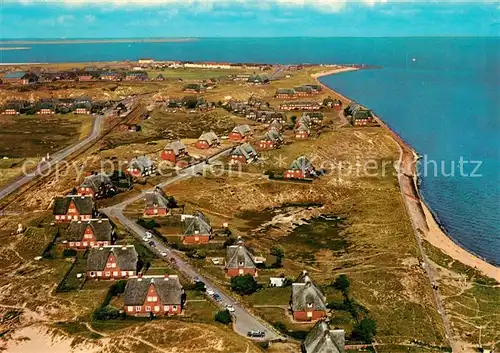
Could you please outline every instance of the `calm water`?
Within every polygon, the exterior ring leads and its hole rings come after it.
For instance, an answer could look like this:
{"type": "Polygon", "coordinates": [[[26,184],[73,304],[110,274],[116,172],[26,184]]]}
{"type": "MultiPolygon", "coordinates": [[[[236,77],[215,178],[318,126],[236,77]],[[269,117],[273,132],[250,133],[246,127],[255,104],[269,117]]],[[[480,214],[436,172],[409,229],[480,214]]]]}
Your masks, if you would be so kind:
{"type": "MultiPolygon", "coordinates": [[[[282,63],[360,63],[384,66],[379,70],[367,70],[322,78],[325,84],[370,107],[421,154],[427,156],[427,176],[422,176],[422,192],[425,199],[454,240],[493,263],[500,264],[500,124],[500,38],[293,38],[237,39],[204,39],[195,42],[175,43],[131,43],[55,45],[40,44],[28,45],[32,49],[24,51],[0,51],[0,62],[52,62],[134,60],[143,57],[151,57],[155,59],[282,63]],[[478,172],[482,177],[461,177],[458,165],[461,156],[465,161],[482,161],[478,172]],[[430,160],[436,161],[438,171],[434,166],[430,160]]],[[[469,162],[463,169],[466,174],[471,174],[475,164],[469,162]]],[[[422,162],[419,170],[422,174],[426,169],[422,162]]]]}

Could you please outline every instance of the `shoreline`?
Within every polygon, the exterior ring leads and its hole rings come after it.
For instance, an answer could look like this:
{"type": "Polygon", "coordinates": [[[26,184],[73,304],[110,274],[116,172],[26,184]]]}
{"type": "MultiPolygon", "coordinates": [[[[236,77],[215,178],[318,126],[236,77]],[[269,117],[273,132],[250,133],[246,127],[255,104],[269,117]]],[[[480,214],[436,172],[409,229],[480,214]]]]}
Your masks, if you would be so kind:
{"type": "MultiPolygon", "coordinates": [[[[401,163],[398,169],[399,184],[408,208],[407,207],[408,214],[419,236],[441,251],[455,260],[477,270],[483,274],[500,282],[500,268],[484,260],[456,242],[448,235],[420,194],[418,180],[417,165],[418,155],[413,148],[381,119],[375,115],[375,118],[383,129],[389,132],[395,142],[399,147],[401,152],[400,159],[401,163]]],[[[319,84],[345,101],[350,102],[352,100],[327,86],[319,81],[320,77],[351,71],[358,70],[357,68],[342,68],[344,69],[329,70],[311,75],[319,84]]]]}
{"type": "Polygon", "coordinates": [[[126,39],[64,39],[42,40],[14,40],[0,41],[0,45],[6,45],[19,44],[24,45],[28,44],[32,45],[43,44],[41,45],[50,44],[98,44],[121,43],[166,43],[171,42],[175,43],[190,42],[198,41],[198,38],[132,38],[126,39]]]}

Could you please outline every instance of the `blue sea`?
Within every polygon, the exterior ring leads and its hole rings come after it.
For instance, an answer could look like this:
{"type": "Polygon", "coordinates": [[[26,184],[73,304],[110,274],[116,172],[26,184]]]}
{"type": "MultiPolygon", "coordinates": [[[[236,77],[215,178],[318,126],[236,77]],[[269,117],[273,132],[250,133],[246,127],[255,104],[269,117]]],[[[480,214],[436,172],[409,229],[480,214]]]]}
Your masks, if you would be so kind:
{"type": "Polygon", "coordinates": [[[280,63],[286,64],[303,63],[334,63],[375,65],[382,68],[341,74],[322,78],[325,84],[372,109],[424,157],[419,166],[421,177],[421,191],[425,200],[454,241],[492,263],[500,265],[500,38],[418,38],[214,38],[182,43],[146,43],[58,44],[0,45],[4,46],[28,46],[31,50],[0,51],[0,62],[76,62],[136,60],[143,57],[151,57],[158,60],[178,60],[280,63]],[[463,160],[462,172],[459,164],[463,160]]]}

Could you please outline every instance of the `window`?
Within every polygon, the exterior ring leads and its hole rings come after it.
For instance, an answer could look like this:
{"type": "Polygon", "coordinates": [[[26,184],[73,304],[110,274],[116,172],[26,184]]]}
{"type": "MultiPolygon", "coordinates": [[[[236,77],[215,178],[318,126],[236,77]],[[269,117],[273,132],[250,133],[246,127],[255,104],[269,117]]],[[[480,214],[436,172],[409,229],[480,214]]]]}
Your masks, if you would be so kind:
{"type": "Polygon", "coordinates": [[[88,243],[84,241],[82,244],[85,248],[88,244],[88,243]]]}
{"type": "Polygon", "coordinates": [[[154,210],[155,215],[156,214],[158,214],[158,210],[156,207],[154,210]]]}
{"type": "Polygon", "coordinates": [[[76,242],[75,245],[78,247],[80,247],[80,242],[76,242]]]}
{"type": "Polygon", "coordinates": [[[94,246],[95,243],[94,242],[90,242],[90,245],[91,247],[94,246]]]}
{"type": "Polygon", "coordinates": [[[94,236],[91,234],[85,234],[84,238],[85,237],[86,239],[90,239],[94,236]]]}
{"type": "Polygon", "coordinates": [[[104,274],[105,277],[109,277],[110,276],[110,272],[108,271],[107,270],[104,274]]]}
{"type": "Polygon", "coordinates": [[[128,276],[127,275],[127,271],[122,271],[121,273],[122,277],[128,276]]]}
{"type": "Polygon", "coordinates": [[[111,266],[112,268],[116,268],[116,263],[112,263],[111,266]]]}
{"type": "Polygon", "coordinates": [[[146,306],[145,309],[146,312],[150,312],[151,311],[151,307],[150,306],[146,306]]]}
{"type": "Polygon", "coordinates": [[[239,269],[238,273],[241,275],[242,274],[244,274],[244,270],[243,269],[239,269]]]}
{"type": "Polygon", "coordinates": [[[167,312],[169,311],[169,306],[167,305],[164,306],[164,311],[167,312]]]}
{"type": "Polygon", "coordinates": [[[310,308],[314,307],[313,306],[313,303],[307,303],[307,307],[310,308]]]}
{"type": "Polygon", "coordinates": [[[129,276],[133,276],[134,275],[134,271],[129,271],[128,274],[129,272],[129,276]]]}
{"type": "Polygon", "coordinates": [[[76,244],[74,242],[70,242],[69,245],[71,247],[72,247],[76,244]]]}
{"type": "Polygon", "coordinates": [[[133,312],[134,308],[133,306],[128,306],[127,308],[128,312],[133,312]]]}
{"type": "Polygon", "coordinates": [[[141,312],[142,311],[142,307],[140,306],[136,306],[136,310],[137,312],[141,312]]]}
{"type": "Polygon", "coordinates": [[[159,312],[160,310],[160,306],[155,306],[154,309],[155,312],[159,312]]]}
{"type": "Polygon", "coordinates": [[[107,268],[111,268],[112,266],[112,264],[111,263],[107,263],[106,266],[107,268]]]}
{"type": "Polygon", "coordinates": [[[102,277],[102,272],[100,271],[98,271],[97,274],[98,277],[102,277]]]}
{"type": "Polygon", "coordinates": [[[147,299],[148,302],[156,302],[158,299],[158,297],[156,296],[148,296],[147,299]]]}
{"type": "Polygon", "coordinates": [[[118,271],[114,271],[113,274],[114,277],[117,277],[119,273],[118,271]]]}
{"type": "Polygon", "coordinates": [[[177,306],[175,305],[172,306],[172,311],[177,311],[177,306]]]}

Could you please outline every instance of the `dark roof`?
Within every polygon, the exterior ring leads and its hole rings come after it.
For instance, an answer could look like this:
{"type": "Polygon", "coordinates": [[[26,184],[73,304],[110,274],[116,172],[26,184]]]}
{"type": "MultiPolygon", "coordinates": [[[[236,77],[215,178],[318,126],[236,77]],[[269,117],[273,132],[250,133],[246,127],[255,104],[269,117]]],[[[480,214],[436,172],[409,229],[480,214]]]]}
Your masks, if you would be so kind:
{"type": "Polygon", "coordinates": [[[243,124],[245,125],[238,125],[233,128],[232,132],[234,133],[238,133],[243,136],[244,136],[248,133],[252,133],[250,132],[252,131],[248,124],[243,124]]]}
{"type": "Polygon", "coordinates": [[[232,156],[243,156],[248,160],[254,157],[257,157],[258,155],[257,151],[248,143],[244,143],[244,144],[237,146],[231,153],[232,156]]]}
{"type": "Polygon", "coordinates": [[[151,159],[147,156],[143,155],[144,156],[139,156],[132,159],[129,165],[129,168],[136,168],[142,171],[149,168],[153,167],[153,163],[151,159]]]}
{"type": "Polygon", "coordinates": [[[248,268],[256,268],[256,264],[255,264],[253,255],[246,247],[242,241],[239,241],[238,244],[227,247],[226,268],[237,268],[241,267],[248,268]],[[239,263],[243,263],[243,266],[240,266],[239,263]]]}
{"type": "Polygon", "coordinates": [[[176,156],[179,155],[181,150],[186,150],[186,146],[179,140],[178,141],[174,141],[165,146],[165,150],[172,150],[176,156]]]}
{"type": "Polygon", "coordinates": [[[310,281],[304,283],[292,283],[292,311],[306,311],[307,309],[320,310],[327,310],[324,301],[324,297],[320,290],[310,281]],[[312,304],[312,307],[308,307],[308,304],[312,304]]]}
{"type": "Polygon", "coordinates": [[[81,241],[83,237],[85,231],[88,227],[92,228],[94,234],[97,241],[111,241],[113,231],[113,227],[109,219],[93,219],[86,221],[72,221],[66,230],[62,231],[62,239],[69,241],[81,241]]]}
{"type": "Polygon", "coordinates": [[[53,215],[66,215],[68,209],[71,202],[73,202],[79,213],[85,215],[92,215],[94,208],[94,203],[92,197],[88,196],[82,196],[71,195],[63,197],[56,197],[54,202],[53,215]]]}
{"type": "Polygon", "coordinates": [[[308,86],[299,86],[294,88],[295,91],[298,92],[313,93],[314,89],[312,87],[308,86]]]}
{"type": "Polygon", "coordinates": [[[212,228],[209,221],[202,212],[196,211],[193,217],[185,219],[185,228],[184,235],[190,236],[191,235],[201,234],[205,235],[207,234],[211,234],[212,228]]]}
{"type": "Polygon", "coordinates": [[[81,187],[90,187],[94,192],[98,192],[99,188],[102,184],[107,185],[113,185],[109,176],[103,173],[98,173],[100,174],[95,174],[85,177],[85,178],[80,186],[81,187]]]}
{"type": "Polygon", "coordinates": [[[276,130],[273,129],[268,131],[263,138],[263,140],[267,141],[278,142],[283,142],[283,138],[280,133],[276,130]]]}
{"type": "Polygon", "coordinates": [[[310,129],[309,128],[306,124],[302,123],[299,123],[299,125],[296,129],[296,131],[305,131],[309,134],[310,133],[310,129]]]}
{"type": "Polygon", "coordinates": [[[210,143],[216,142],[214,143],[219,143],[219,139],[216,134],[212,131],[208,132],[206,132],[202,133],[198,140],[201,141],[206,141],[210,143]]]}
{"type": "Polygon", "coordinates": [[[125,306],[143,305],[145,301],[148,291],[152,284],[155,288],[162,305],[181,305],[182,301],[183,288],[177,275],[166,275],[164,276],[154,276],[132,277],[129,278],[125,289],[124,300],[125,306]]]}
{"type": "Polygon", "coordinates": [[[113,253],[117,261],[117,267],[122,271],[136,271],[137,267],[138,255],[133,245],[121,246],[123,245],[109,245],[111,246],[96,247],[92,247],[89,251],[87,259],[87,271],[104,271],[109,255],[113,253]]]}
{"type": "Polygon", "coordinates": [[[167,196],[160,187],[156,187],[154,191],[149,191],[145,193],[146,208],[154,208],[152,207],[167,208],[168,206],[168,200],[167,196]]]}
{"type": "Polygon", "coordinates": [[[325,320],[319,320],[307,335],[303,343],[305,353],[345,353],[345,330],[339,329],[331,330],[325,320]]]}
{"type": "Polygon", "coordinates": [[[296,94],[296,90],[292,88],[279,88],[276,93],[279,94],[295,95],[296,94]]]}
{"type": "Polygon", "coordinates": [[[306,156],[301,156],[299,157],[293,161],[289,168],[291,170],[301,170],[302,172],[309,171],[314,171],[314,168],[312,164],[306,156]]]}
{"type": "Polygon", "coordinates": [[[22,71],[17,71],[13,72],[9,72],[6,74],[5,74],[3,78],[6,79],[22,79],[26,74],[26,72],[22,71]]]}

